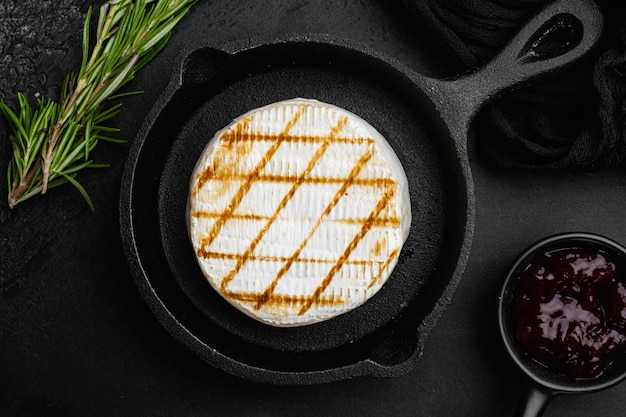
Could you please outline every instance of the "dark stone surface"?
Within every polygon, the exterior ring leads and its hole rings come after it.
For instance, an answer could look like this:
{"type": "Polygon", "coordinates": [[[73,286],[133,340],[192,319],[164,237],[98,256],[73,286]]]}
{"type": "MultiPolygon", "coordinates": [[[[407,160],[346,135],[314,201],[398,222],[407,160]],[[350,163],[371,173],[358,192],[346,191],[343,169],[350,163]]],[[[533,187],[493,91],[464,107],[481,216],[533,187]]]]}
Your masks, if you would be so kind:
{"type": "MultiPolygon", "coordinates": [[[[476,233],[467,271],[449,308],[427,341],[423,358],[409,375],[390,379],[359,379],[309,387],[278,387],[245,381],[210,367],[180,346],[159,324],[144,303],[132,281],[120,242],[118,203],[120,183],[128,145],[101,144],[94,155],[98,161],[112,163],[109,169],[85,172],[79,179],[91,195],[97,210],[93,214],[72,187],[58,188],[9,210],[4,197],[0,197],[0,416],[222,416],[356,415],[373,416],[488,416],[511,415],[522,385],[520,374],[514,369],[498,339],[496,321],[496,293],[503,273],[516,254],[530,243],[552,233],[581,230],[602,234],[626,243],[626,179],[623,170],[584,175],[507,172],[493,168],[469,147],[476,192],[476,233]]],[[[191,44],[230,41],[246,37],[318,32],[348,38],[389,54],[417,70],[432,74],[446,74],[446,68],[399,2],[378,1],[280,0],[268,7],[263,1],[200,0],[187,18],[176,28],[168,48],[137,76],[131,87],[147,91],[141,96],[129,98],[117,122],[122,137],[131,141],[152,104],[166,84],[177,52],[191,44]]],[[[87,3],[78,0],[36,1],[0,1],[0,98],[12,101],[17,91],[55,95],[66,71],[79,65],[81,20],[87,3]]],[[[546,412],[546,417],[611,416],[623,415],[626,384],[588,396],[557,397],[546,412]]],[[[0,125],[0,196],[6,196],[6,163],[9,149],[4,121],[0,125]]]]}

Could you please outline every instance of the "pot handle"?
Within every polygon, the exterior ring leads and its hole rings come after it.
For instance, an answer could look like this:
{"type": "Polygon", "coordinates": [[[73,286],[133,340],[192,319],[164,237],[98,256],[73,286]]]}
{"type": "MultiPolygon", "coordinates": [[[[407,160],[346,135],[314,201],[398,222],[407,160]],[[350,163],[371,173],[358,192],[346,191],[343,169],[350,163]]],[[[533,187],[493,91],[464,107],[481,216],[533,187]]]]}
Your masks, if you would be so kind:
{"type": "Polygon", "coordinates": [[[554,396],[556,394],[542,387],[537,386],[533,384],[528,384],[515,410],[513,417],[538,417],[542,416],[545,409],[554,396]]]}
{"type": "Polygon", "coordinates": [[[500,53],[484,67],[476,72],[454,79],[426,79],[427,89],[440,112],[452,130],[464,134],[472,118],[484,104],[503,92],[524,82],[572,63],[586,54],[598,41],[602,32],[603,20],[600,8],[590,0],[558,0],[546,7],[527,23],[500,53]]]}

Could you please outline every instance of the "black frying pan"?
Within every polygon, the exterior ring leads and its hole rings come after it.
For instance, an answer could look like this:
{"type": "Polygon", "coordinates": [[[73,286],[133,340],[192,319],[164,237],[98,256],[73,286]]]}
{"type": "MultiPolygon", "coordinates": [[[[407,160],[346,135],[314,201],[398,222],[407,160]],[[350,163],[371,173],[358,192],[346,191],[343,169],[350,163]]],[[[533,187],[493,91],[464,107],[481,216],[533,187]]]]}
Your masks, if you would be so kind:
{"type": "Polygon", "coordinates": [[[491,64],[474,74],[454,80],[437,80],[423,77],[394,60],[362,46],[324,36],[295,36],[278,40],[256,39],[215,47],[200,47],[184,53],[172,80],[148,116],[131,149],[124,174],[120,205],[122,238],[139,290],[159,320],[177,339],[209,363],[234,374],[261,381],[304,384],[343,379],[361,375],[390,376],[408,372],[419,357],[426,338],[452,297],[468,258],[474,223],[474,196],[466,145],[468,124],[481,105],[505,89],[568,64],[587,52],[600,35],[601,21],[597,8],[584,0],[562,0],[544,10],[523,29],[491,64]],[[247,111],[270,103],[296,97],[311,98],[340,106],[364,118],[385,136],[398,155],[408,175],[413,218],[410,234],[392,276],[379,292],[361,307],[328,321],[300,328],[276,328],[259,323],[237,311],[212,290],[197,267],[184,223],[188,184],[195,162],[213,134],[247,111]]]}

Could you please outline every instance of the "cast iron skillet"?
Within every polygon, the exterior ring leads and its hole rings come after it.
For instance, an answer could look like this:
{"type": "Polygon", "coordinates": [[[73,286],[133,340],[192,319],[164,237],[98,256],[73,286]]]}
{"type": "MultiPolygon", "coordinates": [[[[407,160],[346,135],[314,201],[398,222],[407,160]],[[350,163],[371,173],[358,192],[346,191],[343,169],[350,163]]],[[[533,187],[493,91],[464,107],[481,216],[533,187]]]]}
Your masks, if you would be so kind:
{"type": "Polygon", "coordinates": [[[362,376],[393,376],[408,372],[421,354],[425,339],[449,302],[463,272],[469,253],[474,223],[474,197],[465,137],[472,117],[484,103],[503,90],[563,66],[584,55],[599,38],[601,25],[598,8],[583,0],[562,0],[541,11],[494,61],[476,73],[453,80],[437,80],[421,76],[396,61],[360,45],[320,35],[248,40],[217,47],[203,46],[184,53],[168,87],[148,115],[130,151],[122,183],[120,207],[122,240],[139,290],[158,319],[175,338],[212,365],[242,377],[282,384],[309,384],[362,376]],[[385,136],[398,155],[408,175],[413,219],[409,236],[392,276],[379,292],[361,307],[328,321],[299,328],[276,328],[254,321],[233,308],[210,288],[197,266],[187,235],[185,216],[188,183],[195,162],[214,133],[245,112],[270,103],[296,97],[311,98],[340,106],[364,118],[385,136]]]}

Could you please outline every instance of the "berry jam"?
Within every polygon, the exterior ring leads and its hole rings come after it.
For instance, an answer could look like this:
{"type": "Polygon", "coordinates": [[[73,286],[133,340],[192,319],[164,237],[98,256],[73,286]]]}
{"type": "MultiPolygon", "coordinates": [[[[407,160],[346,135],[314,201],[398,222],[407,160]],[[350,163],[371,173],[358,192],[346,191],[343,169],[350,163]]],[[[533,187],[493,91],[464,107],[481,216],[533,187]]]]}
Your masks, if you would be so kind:
{"type": "Polygon", "coordinates": [[[577,378],[596,378],[626,347],[626,284],[616,273],[615,265],[606,253],[579,249],[569,249],[545,253],[525,269],[512,296],[510,306],[514,321],[516,339],[534,359],[556,371],[577,378]]]}

